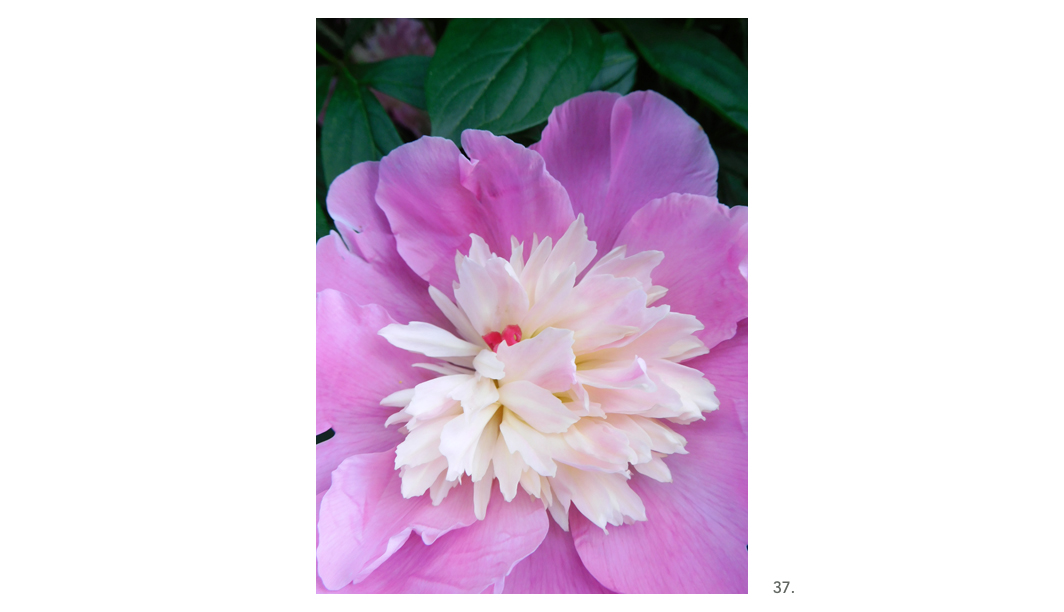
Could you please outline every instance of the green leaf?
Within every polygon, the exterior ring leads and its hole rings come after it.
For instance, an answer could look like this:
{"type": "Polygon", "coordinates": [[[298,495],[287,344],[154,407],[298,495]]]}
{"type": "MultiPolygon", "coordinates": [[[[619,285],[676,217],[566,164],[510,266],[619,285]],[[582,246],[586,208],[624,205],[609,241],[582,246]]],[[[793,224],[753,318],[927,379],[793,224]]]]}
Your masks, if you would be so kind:
{"type": "Polygon", "coordinates": [[[498,134],[508,134],[534,126],[544,121],[555,106],[585,91],[602,64],[603,50],[602,38],[587,19],[454,19],[448,26],[430,63],[425,88],[433,134],[457,141],[462,130],[471,128],[488,130],[498,134]]]}
{"type": "Polygon", "coordinates": [[[719,191],[718,196],[720,202],[731,207],[739,205],[748,206],[747,189],[743,178],[736,175],[730,172],[722,170],[719,175],[719,191]]]}
{"type": "Polygon", "coordinates": [[[317,218],[317,240],[328,234],[335,226],[333,222],[327,213],[326,202],[328,186],[325,182],[321,155],[320,138],[316,144],[316,163],[317,167],[316,196],[317,218]]]}
{"type": "Polygon", "coordinates": [[[335,67],[327,65],[325,66],[318,66],[316,70],[317,109],[316,117],[321,115],[321,112],[328,94],[329,86],[332,79],[335,74],[335,67]]]}
{"type": "Polygon", "coordinates": [[[329,219],[319,201],[316,205],[317,210],[316,227],[316,240],[320,240],[324,236],[328,235],[331,230],[329,219]]]}
{"type": "Polygon", "coordinates": [[[376,161],[402,143],[393,123],[374,96],[344,69],[339,79],[322,127],[322,139],[321,148],[326,184],[331,184],[335,177],[362,161],[376,161]]]}
{"type": "Polygon", "coordinates": [[[391,118],[372,92],[362,88],[361,91],[368,114],[372,137],[377,150],[378,159],[384,156],[403,143],[391,118]]]}
{"type": "Polygon", "coordinates": [[[747,152],[728,149],[717,149],[716,154],[718,158],[720,170],[718,176],[719,193],[718,198],[721,202],[729,206],[748,205],[747,190],[747,152]]]}
{"type": "Polygon", "coordinates": [[[316,162],[317,169],[316,192],[316,199],[324,209],[327,196],[328,184],[325,180],[321,151],[321,140],[319,136],[316,145],[317,149],[316,162]]]}
{"type": "Polygon", "coordinates": [[[425,110],[427,106],[425,96],[425,82],[430,60],[428,56],[407,55],[369,64],[360,65],[355,75],[361,84],[368,86],[417,108],[425,110]]]}
{"type": "Polygon", "coordinates": [[[741,60],[725,45],[713,35],[697,29],[674,30],[651,20],[628,19],[621,21],[621,25],[635,43],[639,52],[656,71],[667,78],[688,89],[709,105],[720,115],[743,130],[747,130],[747,71],[741,60]]]}
{"type": "Polygon", "coordinates": [[[604,55],[601,67],[589,86],[588,90],[601,90],[615,92],[623,95],[630,92],[635,81],[637,62],[637,56],[628,47],[623,36],[617,32],[609,32],[602,35],[604,46],[604,55]]]}

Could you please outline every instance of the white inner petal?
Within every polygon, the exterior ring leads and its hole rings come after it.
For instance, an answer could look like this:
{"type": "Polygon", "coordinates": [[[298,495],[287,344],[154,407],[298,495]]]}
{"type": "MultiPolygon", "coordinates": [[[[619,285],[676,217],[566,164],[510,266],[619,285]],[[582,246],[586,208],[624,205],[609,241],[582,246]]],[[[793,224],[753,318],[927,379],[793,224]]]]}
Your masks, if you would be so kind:
{"type": "Polygon", "coordinates": [[[453,301],[436,288],[429,288],[431,297],[462,338],[425,322],[386,325],[379,333],[397,347],[455,364],[416,364],[441,376],[383,398],[382,405],[400,408],[386,424],[404,423],[405,440],[396,449],[396,468],[401,471],[403,496],[429,495],[436,505],[467,475],[474,482],[474,510],[478,520],[486,516],[492,481],[498,480],[505,501],[513,500],[519,488],[540,500],[563,529],[568,529],[568,513],[573,504],[600,528],[647,519],[642,502],[628,485],[633,468],[643,476],[667,483],[673,479],[665,458],[672,453],[684,453],[685,439],[661,420],[684,425],[719,407],[712,384],[697,371],[679,363],[706,352],[706,346],[692,334],[703,328],[694,316],[648,305],[667,291],[652,283],[652,270],[663,260],[662,252],[650,251],[628,255],[625,247],[617,247],[588,269],[597,252],[580,214],[557,243],[534,236],[525,260],[525,245],[513,237],[509,260],[493,252],[481,237],[473,235],[469,254],[456,253],[457,278],[453,301]]]}

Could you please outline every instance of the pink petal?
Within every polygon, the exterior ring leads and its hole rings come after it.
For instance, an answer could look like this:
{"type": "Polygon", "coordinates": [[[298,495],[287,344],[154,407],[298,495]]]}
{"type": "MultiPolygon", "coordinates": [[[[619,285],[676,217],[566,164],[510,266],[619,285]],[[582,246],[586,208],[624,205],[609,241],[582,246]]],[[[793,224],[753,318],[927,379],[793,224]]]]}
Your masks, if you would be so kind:
{"type": "Polygon", "coordinates": [[[576,381],[576,372],[575,357],[572,350],[574,336],[571,330],[548,328],[536,336],[513,345],[502,345],[498,347],[497,357],[503,362],[505,375],[499,382],[504,385],[516,381],[526,381],[553,392],[567,391],[576,381]]]}
{"type": "Polygon", "coordinates": [[[331,424],[323,412],[321,406],[316,406],[316,434],[320,434],[331,428],[331,424]]]}
{"type": "Polygon", "coordinates": [[[346,456],[394,449],[403,439],[397,428],[386,429],[384,423],[397,409],[379,405],[381,400],[395,391],[412,387],[436,375],[411,365],[425,358],[393,346],[376,333],[379,329],[393,322],[383,308],[377,305],[359,306],[351,297],[330,289],[318,294],[317,331],[317,406],[320,421],[328,423],[336,431],[336,436],[318,446],[318,490],[328,486],[328,475],[346,456]]]}
{"type": "MultiPolygon", "coordinates": [[[[608,589],[626,593],[747,593],[747,448],[746,435],[736,414],[739,395],[745,408],[746,386],[722,379],[720,409],[707,415],[705,419],[679,429],[687,440],[686,455],[675,454],[664,458],[674,482],[662,483],[641,474],[634,474],[628,485],[643,499],[647,521],[610,528],[608,536],[578,512],[570,511],[570,529],[580,556],[590,573],[608,589]]],[[[708,372],[738,371],[740,346],[745,366],[745,335],[722,345],[719,359],[726,363],[713,363],[713,352],[698,359],[708,372]]]]}
{"type": "Polygon", "coordinates": [[[495,258],[482,265],[468,258],[463,260],[458,271],[458,277],[461,285],[454,293],[456,302],[468,317],[472,327],[482,338],[522,319],[529,309],[529,298],[523,286],[507,269],[510,265],[502,258],[495,258]]]}
{"type": "MultiPolygon", "coordinates": [[[[611,92],[590,92],[569,100],[553,110],[539,142],[530,147],[542,156],[545,161],[548,172],[564,186],[570,198],[575,213],[583,212],[592,231],[592,240],[598,240],[609,220],[596,217],[607,217],[606,198],[610,185],[612,152],[610,127],[613,108],[621,96],[611,92]]],[[[611,249],[605,244],[600,242],[596,244],[599,254],[604,254],[611,249]]]]}
{"type": "Polygon", "coordinates": [[[467,527],[447,533],[430,545],[425,545],[421,539],[409,538],[405,545],[360,583],[350,586],[345,592],[370,593],[480,593],[506,576],[523,559],[536,550],[547,534],[549,521],[541,502],[526,495],[519,495],[510,503],[505,502],[495,484],[486,518],[467,527]]]}
{"type": "Polygon", "coordinates": [[[385,257],[389,251],[395,252],[395,242],[385,215],[376,204],[374,196],[378,182],[378,162],[365,162],[356,165],[337,177],[330,187],[327,197],[327,205],[328,211],[345,243],[364,259],[370,261],[379,261],[385,257]]]}
{"type": "Polygon", "coordinates": [[[573,352],[579,355],[620,340],[643,324],[647,315],[646,296],[639,281],[633,278],[618,278],[606,275],[597,275],[585,278],[572,292],[566,300],[553,301],[550,307],[542,311],[544,321],[539,327],[551,327],[574,330],[573,352]]]}
{"type": "Polygon", "coordinates": [[[374,200],[378,179],[377,162],[366,162],[355,166],[335,179],[329,190],[327,201],[329,212],[336,224],[339,235],[331,234],[317,243],[317,290],[336,289],[350,296],[361,305],[376,304],[384,306],[397,321],[404,323],[414,320],[435,323],[450,329],[450,325],[428,295],[428,283],[414,272],[399,255],[386,217],[374,200]]]}
{"type": "Polygon", "coordinates": [[[656,391],[656,384],[648,377],[646,363],[642,358],[636,357],[632,359],[605,362],[599,361],[581,363],[581,369],[577,374],[577,379],[586,387],[591,387],[607,389],[631,389],[635,388],[650,392],[656,391]]]}
{"type": "MultiPolygon", "coordinates": [[[[348,457],[370,451],[380,451],[382,447],[393,447],[402,441],[402,435],[398,434],[397,429],[393,427],[379,435],[368,435],[357,433],[335,434],[332,438],[316,445],[316,491],[321,494],[329,488],[331,481],[331,473],[348,457]]],[[[378,434],[374,427],[373,434],[378,434]]]]}
{"type": "Polygon", "coordinates": [[[528,381],[520,380],[498,387],[498,401],[538,431],[544,433],[562,433],[579,419],[552,392],[528,381]]]}
{"type": "Polygon", "coordinates": [[[446,139],[425,137],[395,150],[380,162],[380,178],[375,199],[386,214],[400,253],[413,270],[447,295],[452,294],[452,283],[456,278],[454,260],[456,252],[468,253],[471,245],[470,234],[481,235],[492,252],[504,256],[509,253],[511,235],[530,242],[535,231],[541,237],[560,238],[575,217],[564,188],[545,171],[543,161],[539,155],[505,138],[478,131],[468,131],[463,137],[463,144],[473,161],[463,157],[454,143],[446,139]]]}
{"type": "Polygon", "coordinates": [[[428,495],[407,499],[402,496],[399,472],[394,469],[394,452],[360,454],[346,459],[333,473],[332,484],[321,500],[318,524],[319,542],[317,555],[319,574],[325,587],[334,590],[353,582],[362,582],[401,547],[412,531],[419,534],[422,540],[431,543],[448,532],[474,523],[471,482],[452,489],[438,506],[433,506],[428,495]]]}
{"type": "Polygon", "coordinates": [[[701,127],[674,103],[656,92],[634,92],[624,97],[602,92],[591,92],[570,100],[553,111],[540,141],[531,148],[543,155],[548,172],[562,183],[570,196],[574,212],[586,214],[591,238],[596,241],[599,254],[605,254],[618,243],[617,236],[634,213],[651,200],[673,193],[687,193],[711,196],[716,195],[717,160],[701,127]]]}
{"type": "Polygon", "coordinates": [[[607,593],[611,592],[600,584],[584,567],[576,551],[571,535],[562,530],[554,521],[550,521],[550,526],[546,538],[534,553],[519,563],[505,580],[504,593],[549,594],[566,594],[607,593]]]}
{"type": "MultiPolygon", "coordinates": [[[[748,336],[746,319],[739,322],[736,334],[733,338],[720,343],[708,354],[686,362],[682,365],[700,370],[716,389],[716,395],[721,405],[720,410],[727,413],[733,410],[745,435],[748,427],[747,402],[748,336]]],[[[714,418],[711,413],[707,418],[714,418]]]]}
{"type": "Polygon", "coordinates": [[[462,179],[472,171],[473,166],[450,140],[434,137],[422,137],[415,142],[399,147],[383,158],[379,167],[380,178],[375,196],[377,203],[386,214],[401,256],[416,273],[450,297],[453,293],[452,282],[456,280],[455,255],[457,251],[468,252],[471,243],[470,234],[476,234],[488,239],[490,235],[488,219],[474,195],[462,185],[462,179]]]}
{"type": "Polygon", "coordinates": [[[509,252],[511,235],[530,245],[535,232],[541,240],[549,235],[556,244],[575,218],[568,194],[561,184],[546,171],[544,161],[539,154],[516,143],[505,137],[478,130],[465,130],[461,137],[463,149],[475,165],[463,183],[478,199],[493,225],[494,243],[488,242],[494,253],[505,257],[509,252]]]}
{"type": "Polygon", "coordinates": [[[668,304],[674,312],[694,315],[705,328],[695,334],[709,348],[734,335],[737,322],[747,316],[747,280],[738,267],[747,257],[747,207],[729,208],[708,197],[674,194],[650,203],[633,216],[617,239],[628,246],[628,251],[661,250],[666,256],[652,273],[653,283],[666,287],[668,291],[658,304],[668,304]]]}

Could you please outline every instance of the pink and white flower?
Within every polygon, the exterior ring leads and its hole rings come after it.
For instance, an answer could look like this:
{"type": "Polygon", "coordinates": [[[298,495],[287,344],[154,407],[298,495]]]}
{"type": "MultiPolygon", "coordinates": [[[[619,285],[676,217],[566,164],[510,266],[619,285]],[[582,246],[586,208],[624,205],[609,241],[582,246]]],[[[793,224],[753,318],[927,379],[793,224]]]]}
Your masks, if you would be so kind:
{"type": "Polygon", "coordinates": [[[339,230],[318,241],[318,432],[334,429],[334,437],[318,445],[318,592],[746,592],[746,411],[747,213],[716,202],[717,161],[701,128],[670,101],[651,91],[620,95],[595,91],[556,107],[539,143],[529,149],[481,130],[462,133],[463,153],[449,140],[425,137],[340,175],[329,189],[328,208],[339,230]]]}

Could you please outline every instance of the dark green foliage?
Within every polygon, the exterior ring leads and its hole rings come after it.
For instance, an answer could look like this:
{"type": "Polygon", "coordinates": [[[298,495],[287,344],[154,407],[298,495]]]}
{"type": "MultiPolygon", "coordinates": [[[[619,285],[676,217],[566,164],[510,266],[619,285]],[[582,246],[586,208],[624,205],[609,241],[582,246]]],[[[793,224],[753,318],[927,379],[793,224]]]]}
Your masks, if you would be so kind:
{"type": "Polygon", "coordinates": [[[372,31],[376,19],[317,19],[318,64],[316,73],[317,111],[327,108],[318,138],[317,233],[319,239],[334,227],[325,205],[327,187],[335,177],[359,162],[378,159],[416,136],[405,127],[396,124],[369,88],[429,112],[433,134],[458,141],[463,128],[486,129],[527,146],[538,141],[552,108],[586,91],[603,90],[624,94],[634,90],[655,90],[674,101],[703,127],[719,160],[718,199],[731,206],[747,204],[747,19],[499,19],[420,19],[438,49],[433,57],[405,56],[368,64],[355,64],[349,50],[372,31]]]}
{"type": "Polygon", "coordinates": [[[601,68],[589,86],[588,90],[602,90],[625,94],[630,92],[635,81],[637,62],[637,56],[628,47],[622,35],[617,32],[609,32],[602,35],[603,42],[605,51],[601,68]]]}
{"type": "Polygon", "coordinates": [[[471,128],[488,130],[498,134],[508,134],[531,127],[545,120],[553,108],[570,98],[585,92],[602,64],[603,52],[602,38],[589,21],[580,19],[455,19],[449,25],[430,64],[426,85],[426,93],[433,134],[458,141],[462,130],[471,128]]]}
{"type": "Polygon", "coordinates": [[[316,73],[317,107],[316,116],[319,116],[321,112],[328,94],[330,84],[335,74],[336,70],[331,66],[318,66],[316,73]]]}
{"type": "Polygon", "coordinates": [[[330,184],[337,176],[356,164],[366,161],[376,161],[402,143],[393,123],[380,104],[368,89],[361,85],[345,70],[341,70],[335,90],[330,100],[323,125],[321,148],[326,181],[330,184]]]}
{"type": "Polygon", "coordinates": [[[721,115],[742,129],[747,130],[747,70],[741,59],[714,35],[694,28],[675,29],[653,20],[621,20],[620,25],[635,43],[640,53],[657,72],[693,92],[721,115]]]}
{"type": "Polygon", "coordinates": [[[325,180],[320,150],[320,135],[317,140],[317,152],[316,156],[317,174],[316,200],[317,212],[317,240],[326,235],[335,227],[332,219],[327,214],[326,201],[328,187],[325,180]]]}
{"type": "Polygon", "coordinates": [[[420,109],[426,109],[425,82],[430,60],[429,57],[410,55],[358,66],[355,73],[360,83],[420,109]]]}

